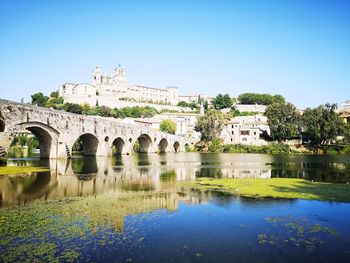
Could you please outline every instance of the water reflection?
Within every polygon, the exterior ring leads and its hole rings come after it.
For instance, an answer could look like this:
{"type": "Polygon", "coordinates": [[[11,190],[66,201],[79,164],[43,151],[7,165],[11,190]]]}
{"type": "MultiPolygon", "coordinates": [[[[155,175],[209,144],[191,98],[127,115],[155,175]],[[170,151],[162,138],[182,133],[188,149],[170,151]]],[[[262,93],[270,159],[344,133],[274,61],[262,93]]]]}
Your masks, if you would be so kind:
{"type": "Polygon", "coordinates": [[[350,156],[281,156],[250,154],[213,154],[191,153],[178,153],[176,154],[140,154],[132,156],[118,156],[114,158],[108,158],[76,157],[70,160],[13,159],[9,161],[9,165],[25,166],[25,165],[50,167],[50,172],[31,173],[16,175],[8,175],[0,176],[0,200],[1,206],[10,206],[23,204],[37,199],[44,200],[78,196],[84,196],[131,191],[155,192],[163,190],[176,191],[176,182],[193,180],[197,177],[259,178],[284,177],[304,178],[309,180],[330,182],[349,183],[350,179],[350,156]]]}
{"type": "Polygon", "coordinates": [[[89,158],[77,157],[70,160],[11,160],[9,165],[29,165],[50,167],[50,172],[0,176],[0,203],[2,207],[20,205],[39,200],[59,200],[54,202],[37,204],[16,210],[0,209],[9,220],[2,221],[3,226],[2,245],[0,249],[13,260],[12,249],[22,252],[20,259],[28,258],[28,250],[35,254],[41,243],[47,245],[48,239],[57,249],[53,254],[60,253],[72,248],[80,253],[81,261],[106,262],[158,262],[177,261],[230,262],[233,258],[243,262],[349,262],[349,222],[349,204],[302,200],[260,199],[247,198],[214,192],[208,192],[180,189],[177,181],[192,180],[197,176],[244,178],[266,178],[287,176],[341,182],[349,182],[349,157],[279,156],[240,154],[214,154],[182,153],[176,154],[121,156],[114,158],[89,158]],[[335,229],[340,236],[322,236],[321,229],[335,229]],[[13,236],[6,234],[12,229],[13,236]]]}

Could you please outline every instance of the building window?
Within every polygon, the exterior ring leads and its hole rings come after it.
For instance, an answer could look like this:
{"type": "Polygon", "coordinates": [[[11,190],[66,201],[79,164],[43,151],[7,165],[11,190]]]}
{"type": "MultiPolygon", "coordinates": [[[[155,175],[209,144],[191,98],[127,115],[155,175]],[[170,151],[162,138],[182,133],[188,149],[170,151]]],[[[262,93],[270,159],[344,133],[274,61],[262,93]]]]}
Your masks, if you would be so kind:
{"type": "Polygon", "coordinates": [[[232,131],[231,134],[234,135],[234,131],[232,131]]]}
{"type": "Polygon", "coordinates": [[[231,128],[234,128],[234,125],[231,125],[231,128]]]}
{"type": "Polygon", "coordinates": [[[254,132],[254,135],[256,135],[256,132],[254,132]]]}
{"type": "Polygon", "coordinates": [[[242,141],[247,141],[247,138],[242,138],[242,141]]]}
{"type": "Polygon", "coordinates": [[[249,131],[241,131],[241,135],[249,135],[249,131]]]}

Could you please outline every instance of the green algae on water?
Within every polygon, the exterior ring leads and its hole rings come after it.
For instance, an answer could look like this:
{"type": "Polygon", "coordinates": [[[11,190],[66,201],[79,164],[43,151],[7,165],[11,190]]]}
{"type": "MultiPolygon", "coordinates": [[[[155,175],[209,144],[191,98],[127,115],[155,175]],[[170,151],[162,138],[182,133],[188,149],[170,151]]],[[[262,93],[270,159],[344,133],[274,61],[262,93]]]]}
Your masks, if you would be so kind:
{"type": "Polygon", "coordinates": [[[45,172],[51,170],[48,168],[44,167],[40,167],[22,166],[7,166],[3,167],[0,167],[0,175],[13,174],[29,173],[34,172],[45,172]]]}
{"type": "Polygon", "coordinates": [[[265,229],[269,232],[258,234],[257,237],[258,244],[263,245],[275,246],[278,247],[287,246],[294,250],[298,249],[307,253],[312,253],[315,249],[325,245],[327,240],[331,241],[337,235],[336,231],[320,224],[313,224],[309,222],[303,218],[293,217],[290,215],[286,216],[269,217],[265,218],[266,222],[270,224],[273,230],[274,231],[268,231],[271,229],[265,229]],[[271,234],[271,232],[277,233],[279,234],[271,234]]]}
{"type": "Polygon", "coordinates": [[[301,179],[289,178],[253,179],[244,179],[222,178],[217,179],[211,178],[198,178],[195,182],[189,183],[183,183],[182,186],[189,187],[199,190],[212,190],[234,195],[237,195],[256,198],[274,198],[297,199],[323,200],[327,201],[350,202],[350,185],[344,184],[313,182],[301,179]]]}
{"type": "Polygon", "coordinates": [[[134,227],[124,227],[125,216],[142,213],[146,213],[161,208],[173,209],[172,204],[171,194],[163,192],[152,193],[142,192],[131,194],[125,193],[96,196],[90,196],[82,198],[77,197],[68,199],[36,203],[14,208],[5,208],[0,210],[0,252],[0,262],[72,262],[89,260],[90,255],[86,254],[85,247],[90,246],[95,248],[107,246],[114,247],[118,244],[123,243],[131,247],[142,243],[144,236],[134,227]],[[168,204],[163,200],[169,200],[168,204]]]}

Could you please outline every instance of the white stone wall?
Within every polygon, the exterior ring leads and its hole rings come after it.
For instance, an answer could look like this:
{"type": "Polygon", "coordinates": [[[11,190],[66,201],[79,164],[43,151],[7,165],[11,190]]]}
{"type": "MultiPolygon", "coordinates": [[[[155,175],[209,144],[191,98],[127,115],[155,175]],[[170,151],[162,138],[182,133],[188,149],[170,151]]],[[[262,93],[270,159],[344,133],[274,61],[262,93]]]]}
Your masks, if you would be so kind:
{"type": "Polygon", "coordinates": [[[212,98],[205,94],[195,94],[191,95],[179,95],[178,98],[179,101],[184,101],[188,103],[194,102],[198,102],[199,97],[204,100],[209,102],[210,103],[212,98]]]}
{"type": "Polygon", "coordinates": [[[249,105],[241,104],[237,104],[233,106],[236,107],[234,108],[241,112],[251,112],[264,113],[267,107],[268,106],[262,105],[249,105]]]}
{"type": "Polygon", "coordinates": [[[253,116],[241,116],[233,118],[226,124],[221,134],[221,138],[222,138],[225,144],[235,144],[258,145],[265,145],[268,143],[260,138],[260,134],[265,130],[270,135],[270,130],[267,124],[267,117],[260,115],[255,115],[253,116]]]}

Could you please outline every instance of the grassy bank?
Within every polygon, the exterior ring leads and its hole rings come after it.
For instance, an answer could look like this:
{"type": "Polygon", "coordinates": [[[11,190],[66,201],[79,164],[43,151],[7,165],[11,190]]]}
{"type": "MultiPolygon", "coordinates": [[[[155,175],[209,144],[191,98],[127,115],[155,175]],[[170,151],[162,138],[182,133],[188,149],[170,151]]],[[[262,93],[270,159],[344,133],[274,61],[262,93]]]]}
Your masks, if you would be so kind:
{"type": "Polygon", "coordinates": [[[41,167],[20,166],[7,166],[5,167],[0,167],[0,175],[11,174],[27,173],[32,172],[42,172],[49,171],[49,168],[41,167]]]}
{"type": "Polygon", "coordinates": [[[222,146],[221,152],[230,153],[256,153],[277,154],[289,154],[290,152],[290,148],[287,144],[279,143],[271,143],[273,144],[259,146],[255,145],[243,145],[239,144],[235,145],[226,144],[222,146]]]}
{"type": "Polygon", "coordinates": [[[220,139],[214,139],[213,141],[207,142],[202,141],[198,143],[192,148],[186,149],[188,151],[206,152],[229,153],[254,153],[277,154],[287,154],[291,153],[289,145],[281,143],[273,143],[266,145],[260,145],[262,146],[254,145],[232,144],[222,144],[220,139]]]}
{"type": "Polygon", "coordinates": [[[232,144],[222,144],[220,139],[215,139],[209,142],[205,142],[201,141],[191,148],[186,148],[186,151],[208,152],[227,153],[251,153],[274,154],[337,154],[350,154],[350,145],[296,145],[290,146],[285,143],[272,142],[267,145],[254,145],[232,144]]]}
{"type": "Polygon", "coordinates": [[[191,187],[198,190],[214,190],[235,195],[259,198],[265,198],[270,197],[274,198],[299,199],[306,199],[330,201],[350,202],[350,185],[312,182],[306,180],[289,178],[256,179],[241,179],[223,178],[219,179],[201,178],[193,183],[185,183],[182,185],[191,187]]]}

